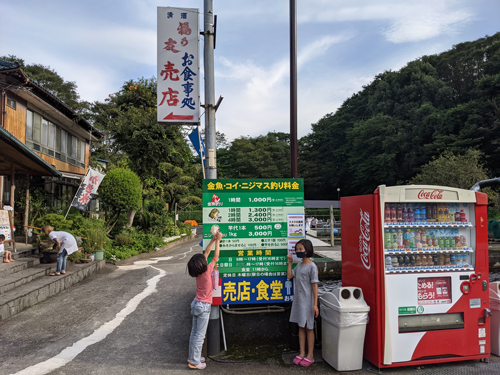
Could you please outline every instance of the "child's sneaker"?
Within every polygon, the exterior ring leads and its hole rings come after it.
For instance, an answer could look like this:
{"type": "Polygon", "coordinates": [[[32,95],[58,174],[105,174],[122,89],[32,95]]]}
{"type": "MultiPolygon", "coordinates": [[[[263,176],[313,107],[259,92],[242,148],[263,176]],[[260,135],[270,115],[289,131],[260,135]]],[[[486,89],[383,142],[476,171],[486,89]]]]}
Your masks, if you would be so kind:
{"type": "Polygon", "coordinates": [[[189,363],[188,365],[190,369],[204,369],[206,367],[206,363],[200,362],[199,364],[195,365],[193,365],[189,363]]]}

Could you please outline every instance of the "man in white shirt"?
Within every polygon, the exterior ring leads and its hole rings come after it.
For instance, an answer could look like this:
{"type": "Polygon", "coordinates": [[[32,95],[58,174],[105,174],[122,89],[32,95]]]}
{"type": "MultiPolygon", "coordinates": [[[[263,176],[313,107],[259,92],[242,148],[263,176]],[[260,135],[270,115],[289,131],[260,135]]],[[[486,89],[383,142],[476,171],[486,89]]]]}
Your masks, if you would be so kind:
{"type": "MultiPolygon", "coordinates": [[[[42,232],[47,236],[57,245],[58,250],[57,268],[55,273],[48,274],[51,276],[58,276],[65,273],[67,256],[79,250],[76,240],[74,236],[67,232],[61,231],[54,231],[50,225],[44,225],[42,228],[42,232]]],[[[50,243],[44,244],[50,246],[50,243]]]]}

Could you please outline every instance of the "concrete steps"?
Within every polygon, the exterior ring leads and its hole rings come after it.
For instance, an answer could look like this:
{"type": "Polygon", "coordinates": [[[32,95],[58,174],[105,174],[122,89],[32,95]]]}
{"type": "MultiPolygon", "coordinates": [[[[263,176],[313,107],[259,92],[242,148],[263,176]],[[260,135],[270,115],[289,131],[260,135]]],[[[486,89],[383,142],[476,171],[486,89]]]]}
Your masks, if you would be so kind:
{"type": "Polygon", "coordinates": [[[40,264],[40,258],[37,254],[33,254],[32,250],[29,246],[24,249],[20,246],[17,253],[12,254],[16,261],[9,263],[0,263],[0,321],[15,315],[28,308],[48,298],[93,275],[104,267],[105,261],[96,261],[88,263],[76,264],[72,264],[68,263],[66,274],[58,276],[49,277],[48,275],[56,270],[56,263],[44,264],[40,264]]]}

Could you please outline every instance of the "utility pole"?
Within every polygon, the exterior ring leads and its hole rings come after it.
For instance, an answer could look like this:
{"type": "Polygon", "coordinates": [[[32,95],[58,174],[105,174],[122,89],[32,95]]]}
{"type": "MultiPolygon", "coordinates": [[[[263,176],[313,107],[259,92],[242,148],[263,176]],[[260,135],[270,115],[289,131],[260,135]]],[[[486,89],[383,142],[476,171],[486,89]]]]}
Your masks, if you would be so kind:
{"type": "MultiPolygon", "coordinates": [[[[204,62],[205,84],[205,136],[206,146],[208,153],[205,160],[205,179],[217,179],[216,156],[216,150],[215,105],[214,63],[214,25],[213,4],[213,0],[204,0],[204,62]]],[[[220,311],[219,306],[212,305],[208,325],[206,338],[208,355],[215,355],[220,353],[220,335],[221,329],[220,322],[220,311]]]]}
{"type": "Polygon", "coordinates": [[[213,4],[213,0],[204,0],[204,62],[205,84],[205,140],[208,153],[205,166],[206,170],[206,179],[217,179],[216,154],[216,139],[215,116],[215,95],[214,72],[214,25],[213,4]]]}
{"type": "Polygon", "coordinates": [[[297,141],[297,62],[296,39],[297,30],[296,21],[296,0],[290,0],[290,141],[291,173],[291,178],[298,178],[297,156],[298,154],[297,141]]]}

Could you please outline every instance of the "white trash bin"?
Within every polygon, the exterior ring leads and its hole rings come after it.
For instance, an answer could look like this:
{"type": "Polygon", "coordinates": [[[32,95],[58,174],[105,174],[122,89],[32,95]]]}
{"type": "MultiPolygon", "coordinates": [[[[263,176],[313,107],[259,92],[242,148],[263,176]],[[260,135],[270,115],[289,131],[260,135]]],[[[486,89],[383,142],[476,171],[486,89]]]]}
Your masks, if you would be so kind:
{"type": "Polygon", "coordinates": [[[320,307],[322,322],[322,358],[338,371],[350,371],[362,369],[364,340],[368,315],[370,308],[366,303],[361,289],[356,287],[343,287],[324,294],[320,298],[320,307]]]}
{"type": "Polygon", "coordinates": [[[489,285],[490,309],[492,313],[490,324],[491,349],[491,353],[497,356],[500,356],[500,282],[491,282],[489,285]]]}

